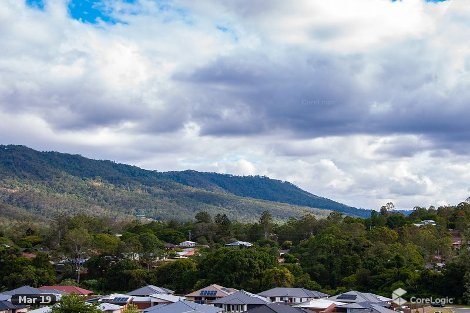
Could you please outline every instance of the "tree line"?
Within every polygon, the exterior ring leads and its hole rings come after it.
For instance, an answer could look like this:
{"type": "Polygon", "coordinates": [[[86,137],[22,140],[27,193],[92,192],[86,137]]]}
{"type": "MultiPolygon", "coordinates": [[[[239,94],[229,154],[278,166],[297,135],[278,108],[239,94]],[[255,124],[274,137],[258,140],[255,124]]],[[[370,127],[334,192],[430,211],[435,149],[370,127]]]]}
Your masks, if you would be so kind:
{"type": "Polygon", "coordinates": [[[60,283],[77,284],[100,293],[131,290],[146,284],[160,285],[182,294],[215,283],[230,287],[257,292],[278,286],[314,289],[333,294],[352,289],[376,293],[388,296],[398,287],[405,288],[410,296],[454,297],[460,304],[470,300],[470,252],[465,243],[470,240],[470,204],[462,203],[456,206],[423,208],[417,207],[408,216],[392,210],[386,205],[366,219],[344,216],[336,212],[321,220],[309,214],[281,223],[276,222],[269,211],[264,212],[256,223],[242,223],[231,219],[221,212],[213,216],[204,211],[196,212],[193,222],[180,222],[175,220],[147,222],[134,221],[128,222],[82,215],[58,217],[51,225],[18,222],[0,230],[0,289],[4,290],[24,285],[36,286],[60,283]],[[196,241],[199,246],[197,255],[186,259],[174,259],[179,248],[174,246],[188,239],[196,241]],[[255,245],[249,248],[227,247],[224,245],[235,240],[249,241],[255,245]],[[420,221],[433,219],[437,225],[414,226],[420,221]],[[457,249],[453,243],[458,239],[462,246],[457,249]],[[50,263],[62,263],[60,270],[50,263]]]}

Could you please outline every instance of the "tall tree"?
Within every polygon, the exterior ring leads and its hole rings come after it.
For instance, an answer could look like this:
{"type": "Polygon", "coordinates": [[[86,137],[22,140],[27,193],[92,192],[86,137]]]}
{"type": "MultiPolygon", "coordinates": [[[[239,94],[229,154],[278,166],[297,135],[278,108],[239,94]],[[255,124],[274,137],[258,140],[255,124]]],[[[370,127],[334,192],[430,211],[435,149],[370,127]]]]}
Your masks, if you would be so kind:
{"type": "Polygon", "coordinates": [[[205,211],[199,211],[195,216],[196,222],[199,223],[211,223],[212,221],[212,219],[209,213],[205,211]]]}
{"type": "Polygon", "coordinates": [[[68,231],[64,239],[63,246],[65,251],[72,260],[77,274],[77,283],[80,283],[80,278],[82,267],[84,260],[87,256],[92,243],[92,237],[85,228],[76,228],[68,231]]]}
{"type": "Polygon", "coordinates": [[[270,212],[266,210],[267,211],[263,211],[260,217],[259,224],[262,226],[264,234],[264,238],[267,239],[270,237],[271,232],[273,225],[273,220],[272,216],[270,212]]]}

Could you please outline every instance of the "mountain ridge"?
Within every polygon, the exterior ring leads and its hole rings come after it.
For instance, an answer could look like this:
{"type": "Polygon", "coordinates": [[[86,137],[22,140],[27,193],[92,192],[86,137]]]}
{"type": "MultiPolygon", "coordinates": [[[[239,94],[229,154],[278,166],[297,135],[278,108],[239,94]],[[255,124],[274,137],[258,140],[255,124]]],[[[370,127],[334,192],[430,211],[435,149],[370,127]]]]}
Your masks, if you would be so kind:
{"type": "Polygon", "coordinates": [[[53,214],[50,212],[71,211],[77,213],[82,207],[85,212],[94,210],[110,216],[143,214],[160,219],[175,217],[187,219],[197,211],[206,210],[214,214],[225,213],[233,218],[251,219],[266,209],[271,210],[276,218],[283,219],[309,213],[324,216],[332,210],[355,216],[368,216],[370,211],[352,207],[321,197],[309,193],[290,183],[259,176],[240,176],[225,174],[198,172],[194,170],[162,172],[142,169],[136,166],[105,160],[89,159],[77,154],[66,154],[53,151],[41,152],[24,146],[12,145],[0,145],[0,203],[38,214],[53,214]]]}

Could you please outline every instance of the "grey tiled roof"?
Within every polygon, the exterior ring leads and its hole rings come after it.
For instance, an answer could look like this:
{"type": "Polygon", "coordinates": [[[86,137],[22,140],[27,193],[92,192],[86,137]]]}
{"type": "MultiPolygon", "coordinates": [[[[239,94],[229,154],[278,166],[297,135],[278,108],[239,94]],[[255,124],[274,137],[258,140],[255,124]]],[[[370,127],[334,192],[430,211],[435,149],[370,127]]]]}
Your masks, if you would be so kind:
{"type": "Polygon", "coordinates": [[[309,298],[323,298],[328,296],[327,294],[317,291],[310,290],[302,288],[284,288],[278,287],[262,292],[258,294],[265,297],[286,297],[309,298]]]}
{"type": "Polygon", "coordinates": [[[0,311],[5,311],[16,310],[21,309],[27,307],[25,306],[19,305],[15,305],[8,301],[0,301],[0,311]]]}
{"type": "MultiPolygon", "coordinates": [[[[349,304],[350,306],[348,312],[353,313],[396,313],[396,312],[392,310],[382,306],[378,304],[374,304],[369,302],[367,302],[363,303],[349,304]],[[357,307],[352,307],[352,306],[356,306],[357,307]]],[[[347,307],[345,306],[340,306],[343,307],[347,307]]]]}
{"type": "Polygon", "coordinates": [[[12,290],[6,291],[1,294],[6,295],[14,295],[21,294],[19,295],[34,294],[39,294],[44,293],[40,290],[29,286],[23,286],[12,290]]]}
{"type": "Polygon", "coordinates": [[[212,304],[231,304],[235,305],[246,304],[262,304],[271,303],[271,301],[270,300],[258,295],[247,292],[243,290],[241,290],[232,294],[220,299],[218,299],[212,302],[212,304]]]}
{"type": "Polygon", "coordinates": [[[357,291],[350,291],[334,296],[330,297],[327,299],[331,300],[349,303],[360,303],[364,302],[375,303],[383,303],[383,301],[381,300],[375,295],[371,293],[364,293],[357,291]]]}
{"type": "Polygon", "coordinates": [[[288,305],[275,303],[268,303],[270,304],[261,305],[247,311],[247,313],[304,313],[305,311],[299,308],[296,308],[288,305]]]}
{"type": "Polygon", "coordinates": [[[171,294],[175,293],[171,290],[162,287],[158,287],[153,285],[148,285],[143,287],[142,287],[127,293],[127,295],[136,296],[148,296],[154,294],[171,294]]]}
{"type": "Polygon", "coordinates": [[[214,297],[221,298],[219,297],[224,297],[237,291],[237,290],[232,288],[228,288],[215,284],[213,284],[206,287],[190,293],[185,296],[188,297],[193,297],[204,296],[200,293],[203,292],[210,291],[215,292],[215,295],[211,295],[214,297]]]}
{"type": "Polygon", "coordinates": [[[166,305],[161,305],[153,306],[143,311],[146,313],[192,313],[190,312],[199,313],[218,313],[223,311],[223,309],[208,305],[198,304],[194,302],[186,301],[179,301],[174,303],[166,305]]]}

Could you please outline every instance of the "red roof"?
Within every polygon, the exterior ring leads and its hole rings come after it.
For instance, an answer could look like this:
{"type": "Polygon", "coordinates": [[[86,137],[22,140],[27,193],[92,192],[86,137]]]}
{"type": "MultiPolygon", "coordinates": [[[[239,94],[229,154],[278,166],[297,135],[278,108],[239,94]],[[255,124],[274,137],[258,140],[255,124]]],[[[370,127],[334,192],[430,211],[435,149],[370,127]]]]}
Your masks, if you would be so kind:
{"type": "Polygon", "coordinates": [[[50,290],[54,289],[60,291],[70,294],[88,295],[93,294],[93,291],[88,290],[75,286],[68,286],[55,285],[51,286],[43,286],[38,288],[41,290],[50,290]]]}

